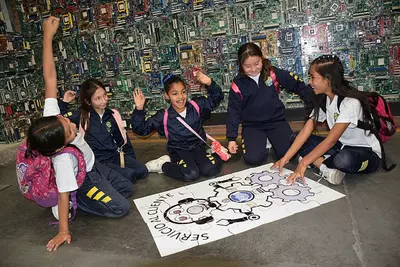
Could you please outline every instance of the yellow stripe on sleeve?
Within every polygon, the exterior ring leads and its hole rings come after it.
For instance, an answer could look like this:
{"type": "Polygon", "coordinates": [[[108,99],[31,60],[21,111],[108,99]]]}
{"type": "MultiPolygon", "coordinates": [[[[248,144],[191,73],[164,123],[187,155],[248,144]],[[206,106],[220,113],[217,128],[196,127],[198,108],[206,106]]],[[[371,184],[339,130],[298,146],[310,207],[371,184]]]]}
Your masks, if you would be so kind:
{"type": "Polygon", "coordinates": [[[100,191],[100,192],[96,194],[96,195],[93,199],[98,201],[99,199],[105,195],[103,191],[100,191]]]}
{"type": "Polygon", "coordinates": [[[98,188],[95,186],[91,188],[86,195],[90,198],[92,197],[94,193],[98,191],[98,188]]]}
{"type": "Polygon", "coordinates": [[[104,203],[107,203],[112,200],[109,196],[106,196],[106,197],[102,199],[103,204],[104,203]]]}

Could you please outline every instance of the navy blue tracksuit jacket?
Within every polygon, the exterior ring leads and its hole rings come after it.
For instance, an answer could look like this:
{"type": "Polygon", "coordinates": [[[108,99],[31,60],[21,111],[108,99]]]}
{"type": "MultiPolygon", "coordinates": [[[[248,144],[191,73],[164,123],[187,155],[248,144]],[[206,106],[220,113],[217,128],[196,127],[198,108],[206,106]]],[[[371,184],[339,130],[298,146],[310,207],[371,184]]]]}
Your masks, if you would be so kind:
{"type": "MultiPolygon", "coordinates": [[[[198,105],[200,109],[200,117],[194,106],[187,101],[186,106],[186,118],[181,117],[201,136],[206,140],[205,132],[202,126],[203,121],[209,116],[211,112],[223,99],[222,89],[213,80],[211,84],[207,89],[208,91],[208,95],[197,98],[195,101],[198,105]]],[[[195,147],[203,144],[201,140],[197,137],[176,119],[179,115],[171,105],[168,109],[168,114],[167,127],[169,135],[167,146],[167,151],[180,150],[191,150],[195,147]]],[[[132,116],[132,131],[142,136],[150,134],[153,130],[157,130],[160,135],[165,136],[164,129],[164,125],[163,121],[165,110],[158,110],[156,114],[150,117],[146,118],[146,114],[144,110],[137,110],[135,109],[132,116]]]]}
{"type": "MultiPolygon", "coordinates": [[[[95,110],[91,108],[90,113],[90,122],[89,129],[86,130],[85,139],[93,151],[97,160],[104,162],[116,161],[119,156],[117,149],[123,145],[124,140],[117,123],[113,116],[113,110],[106,108],[102,118],[100,116],[95,110]]],[[[79,110],[72,112],[69,111],[69,104],[65,102],[61,101],[59,103],[61,114],[68,118],[77,125],[77,129],[79,130],[80,116],[81,114],[79,110]]],[[[128,155],[136,158],[131,142],[129,142],[129,138],[127,137],[128,142],[123,147],[123,152],[128,155]]]]}
{"type": "MultiPolygon", "coordinates": [[[[255,127],[261,129],[277,121],[285,120],[284,114],[285,110],[285,106],[280,100],[275,88],[274,84],[268,85],[264,82],[264,77],[260,76],[258,84],[252,79],[246,75],[240,74],[234,78],[234,82],[240,89],[243,99],[231,88],[229,94],[228,112],[226,125],[227,129],[227,137],[229,141],[235,141],[238,135],[238,127],[241,121],[243,126],[255,127]]],[[[285,70],[273,67],[279,85],[288,91],[299,95],[304,102],[308,105],[312,100],[313,90],[303,82],[295,75],[285,70]]]]}

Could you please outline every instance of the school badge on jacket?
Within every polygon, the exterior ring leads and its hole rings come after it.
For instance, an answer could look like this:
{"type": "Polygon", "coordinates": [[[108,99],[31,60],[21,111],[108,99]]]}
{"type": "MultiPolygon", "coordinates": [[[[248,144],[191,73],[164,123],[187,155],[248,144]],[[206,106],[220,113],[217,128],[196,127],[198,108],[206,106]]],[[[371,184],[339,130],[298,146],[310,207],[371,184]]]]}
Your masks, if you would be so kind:
{"type": "Polygon", "coordinates": [[[269,86],[273,85],[273,80],[270,75],[267,80],[265,82],[266,85],[269,86]]]}
{"type": "Polygon", "coordinates": [[[107,131],[110,132],[111,132],[111,129],[112,125],[110,121],[107,121],[106,123],[107,131]]]}

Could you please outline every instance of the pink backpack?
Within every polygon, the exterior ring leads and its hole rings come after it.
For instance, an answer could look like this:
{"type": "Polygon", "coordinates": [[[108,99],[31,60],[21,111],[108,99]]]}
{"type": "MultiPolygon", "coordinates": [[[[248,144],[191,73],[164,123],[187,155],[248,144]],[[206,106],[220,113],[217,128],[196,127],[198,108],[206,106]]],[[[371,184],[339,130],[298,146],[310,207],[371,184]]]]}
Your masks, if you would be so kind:
{"type": "Polygon", "coordinates": [[[387,141],[396,133],[397,129],[394,118],[390,109],[390,107],[386,101],[383,97],[379,95],[380,96],[374,97],[370,97],[370,101],[373,115],[375,122],[378,128],[378,133],[380,140],[384,143],[387,141]]]}
{"type": "MultiPolygon", "coordinates": [[[[371,109],[371,112],[375,126],[375,129],[372,129],[371,126],[359,120],[357,124],[357,127],[364,130],[370,130],[377,138],[379,142],[381,148],[382,160],[382,166],[385,171],[390,171],[396,167],[396,164],[392,164],[391,166],[387,167],[386,155],[383,143],[387,142],[392,136],[396,133],[397,129],[394,118],[390,109],[390,107],[386,101],[382,96],[378,94],[378,95],[369,97],[371,109]]],[[[342,96],[338,96],[337,104],[337,108],[340,113],[340,105],[345,98],[342,96]]],[[[326,113],[326,106],[321,109],[326,113]]]]}
{"type": "MultiPolygon", "coordinates": [[[[27,149],[26,140],[18,149],[16,161],[16,173],[20,191],[26,198],[43,207],[52,207],[58,205],[58,191],[56,183],[56,179],[51,157],[44,156],[34,151],[34,155],[27,157],[25,155],[27,149]]],[[[82,153],[77,148],[68,146],[54,156],[69,153],[73,155],[77,158],[78,164],[77,183],[79,187],[82,185],[86,176],[86,164],[82,153]]]]}

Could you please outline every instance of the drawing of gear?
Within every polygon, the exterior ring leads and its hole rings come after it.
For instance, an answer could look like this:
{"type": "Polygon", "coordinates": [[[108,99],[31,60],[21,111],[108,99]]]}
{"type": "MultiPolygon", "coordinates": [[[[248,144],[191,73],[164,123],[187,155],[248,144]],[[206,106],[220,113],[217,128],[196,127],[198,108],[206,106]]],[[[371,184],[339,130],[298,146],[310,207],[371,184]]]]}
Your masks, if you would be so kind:
{"type": "Polygon", "coordinates": [[[312,192],[310,192],[310,187],[306,187],[297,185],[290,185],[286,186],[282,185],[283,186],[280,186],[275,189],[270,190],[273,194],[274,195],[270,197],[273,198],[277,198],[282,199],[283,202],[298,201],[305,201],[309,196],[313,196],[316,195],[312,192]]]}
{"type": "Polygon", "coordinates": [[[218,187],[213,190],[216,192],[215,196],[209,198],[210,202],[221,204],[217,209],[224,211],[231,209],[238,210],[243,213],[244,212],[251,212],[253,208],[260,207],[269,207],[273,202],[267,201],[268,197],[273,193],[263,190],[260,185],[244,185],[241,183],[235,183],[228,187],[218,187]]]}
{"type": "Polygon", "coordinates": [[[251,184],[259,184],[263,186],[264,187],[266,187],[273,184],[276,185],[280,185],[280,180],[284,179],[284,178],[280,176],[278,172],[272,173],[274,172],[265,171],[263,171],[259,173],[252,173],[249,179],[251,180],[251,184]]]}

